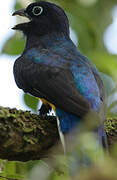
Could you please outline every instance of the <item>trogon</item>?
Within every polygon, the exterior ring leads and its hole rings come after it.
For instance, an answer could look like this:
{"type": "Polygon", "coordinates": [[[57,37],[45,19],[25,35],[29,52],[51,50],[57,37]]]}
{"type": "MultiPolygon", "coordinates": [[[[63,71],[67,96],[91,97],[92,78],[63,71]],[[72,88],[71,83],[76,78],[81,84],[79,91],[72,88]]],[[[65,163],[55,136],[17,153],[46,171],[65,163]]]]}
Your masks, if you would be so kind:
{"type": "Polygon", "coordinates": [[[20,57],[15,61],[13,70],[16,84],[21,89],[26,93],[30,93],[32,95],[43,99],[48,102],[52,104],[56,107],[56,114],[59,120],[60,124],[60,128],[63,133],[66,134],[72,131],[75,127],[79,127],[81,123],[84,123],[83,118],[90,112],[94,112],[99,115],[100,125],[97,130],[100,141],[101,142],[105,137],[104,127],[103,124],[106,117],[106,99],[104,87],[98,71],[93,63],[85,56],[81,54],[70,38],[69,27],[69,22],[67,17],[63,9],[56,5],[52,3],[43,1],[38,1],[40,2],[31,3],[26,9],[22,9],[14,12],[13,15],[17,15],[27,17],[30,21],[16,25],[13,29],[22,31],[26,38],[26,44],[24,49],[20,57]]]}

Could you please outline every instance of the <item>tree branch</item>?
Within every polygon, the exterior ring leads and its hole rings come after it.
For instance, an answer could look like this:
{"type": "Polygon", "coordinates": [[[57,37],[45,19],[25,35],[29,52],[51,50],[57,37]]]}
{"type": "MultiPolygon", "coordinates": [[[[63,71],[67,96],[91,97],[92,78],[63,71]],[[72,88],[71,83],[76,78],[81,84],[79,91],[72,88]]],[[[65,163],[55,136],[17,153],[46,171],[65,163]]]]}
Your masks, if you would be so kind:
{"type": "MultiPolygon", "coordinates": [[[[39,115],[33,114],[32,114],[28,111],[23,111],[15,109],[6,108],[0,107],[0,159],[5,159],[17,161],[26,161],[31,160],[40,159],[46,156],[53,145],[55,145],[59,138],[56,120],[56,117],[52,116],[40,117],[39,115]]],[[[117,143],[117,119],[108,118],[105,124],[109,145],[112,146],[116,141],[117,143]]]]}
{"type": "Polygon", "coordinates": [[[48,116],[44,118],[39,116],[40,115],[31,114],[30,112],[26,111],[26,112],[19,110],[7,108],[0,107],[0,157],[1,159],[5,159],[19,161],[25,161],[30,160],[39,159],[46,155],[49,148],[53,146],[57,141],[59,137],[58,133],[57,128],[56,118],[53,116],[48,116]]]}

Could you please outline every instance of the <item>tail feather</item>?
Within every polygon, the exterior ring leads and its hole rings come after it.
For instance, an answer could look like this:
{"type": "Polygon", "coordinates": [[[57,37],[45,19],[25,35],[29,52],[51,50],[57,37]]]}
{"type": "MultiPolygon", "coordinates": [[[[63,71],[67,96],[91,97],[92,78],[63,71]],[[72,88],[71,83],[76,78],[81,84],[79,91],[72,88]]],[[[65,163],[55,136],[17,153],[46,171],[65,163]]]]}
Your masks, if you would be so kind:
{"type": "Polygon", "coordinates": [[[65,154],[66,151],[66,148],[64,135],[61,130],[60,127],[60,122],[57,116],[56,115],[57,119],[57,124],[60,138],[63,148],[65,154]]]}

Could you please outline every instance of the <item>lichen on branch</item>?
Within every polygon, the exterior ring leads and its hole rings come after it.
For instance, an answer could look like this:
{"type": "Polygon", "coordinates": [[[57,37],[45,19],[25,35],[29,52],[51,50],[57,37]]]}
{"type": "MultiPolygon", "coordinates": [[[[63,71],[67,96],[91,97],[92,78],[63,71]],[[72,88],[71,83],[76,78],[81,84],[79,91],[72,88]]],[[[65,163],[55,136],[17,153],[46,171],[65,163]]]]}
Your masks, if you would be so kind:
{"type": "Polygon", "coordinates": [[[45,156],[46,156],[48,149],[55,144],[59,136],[58,137],[56,118],[53,116],[40,117],[39,115],[33,114],[28,111],[25,111],[14,109],[0,107],[0,158],[2,159],[25,161],[29,160],[40,159],[45,156]]]}
{"type": "MultiPolygon", "coordinates": [[[[58,142],[59,138],[59,136],[57,126],[56,117],[54,116],[47,116],[43,117],[36,114],[32,114],[31,112],[8,108],[0,107],[0,159],[5,159],[17,161],[24,161],[41,159],[48,156],[48,153],[52,147],[56,147],[54,145],[58,142]]],[[[115,118],[107,118],[106,122],[105,123],[105,127],[108,139],[109,144],[110,148],[116,141],[117,143],[117,119],[115,118]]]]}

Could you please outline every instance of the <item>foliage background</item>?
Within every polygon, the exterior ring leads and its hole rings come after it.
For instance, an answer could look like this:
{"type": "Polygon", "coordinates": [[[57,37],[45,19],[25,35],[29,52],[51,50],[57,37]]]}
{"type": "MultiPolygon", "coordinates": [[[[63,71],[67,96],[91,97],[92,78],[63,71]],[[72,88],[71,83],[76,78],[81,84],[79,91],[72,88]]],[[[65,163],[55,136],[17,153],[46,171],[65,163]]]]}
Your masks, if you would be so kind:
{"type": "MultiPolygon", "coordinates": [[[[78,49],[92,60],[97,67],[101,73],[101,76],[104,82],[108,97],[107,106],[108,104],[108,117],[117,117],[117,99],[116,94],[117,88],[117,55],[110,54],[107,49],[104,42],[104,34],[107,29],[112,22],[113,21],[112,16],[112,12],[113,8],[117,5],[117,1],[113,0],[109,1],[110,0],[54,0],[50,2],[56,3],[62,7],[66,12],[68,16],[72,30],[75,32],[78,43],[78,49]]],[[[37,180],[39,175],[36,176],[42,169],[48,171],[48,166],[42,162],[36,161],[38,162],[30,162],[26,164],[23,164],[15,162],[12,163],[10,162],[5,163],[1,161],[1,167],[5,166],[1,174],[9,177],[21,178],[27,174],[27,178],[37,180]]],[[[6,54],[12,56],[18,55],[22,52],[24,47],[25,41],[21,34],[19,32],[15,32],[5,43],[2,49],[2,54],[6,54]]],[[[28,95],[24,94],[24,103],[35,111],[37,110],[38,101],[34,98],[28,95]]],[[[30,3],[33,1],[29,0],[16,0],[15,4],[14,9],[15,10],[26,7],[30,3]]],[[[51,177],[51,179],[58,179],[60,178],[67,179],[67,175],[61,176],[60,177],[54,172],[51,177]]],[[[115,162],[111,160],[110,166],[105,166],[103,167],[109,169],[113,167],[115,162]]],[[[17,23],[22,19],[17,17],[17,23]]],[[[95,174],[95,168],[90,172],[95,174]]],[[[112,172],[110,171],[110,177],[111,179],[112,172]]],[[[104,174],[99,170],[100,174],[104,174]]],[[[88,179],[88,174],[86,178],[83,179],[88,179]]],[[[43,180],[45,177],[41,177],[43,180]]],[[[63,164],[63,160],[61,163],[63,164]]],[[[117,178],[116,174],[115,177],[117,178]]]]}

